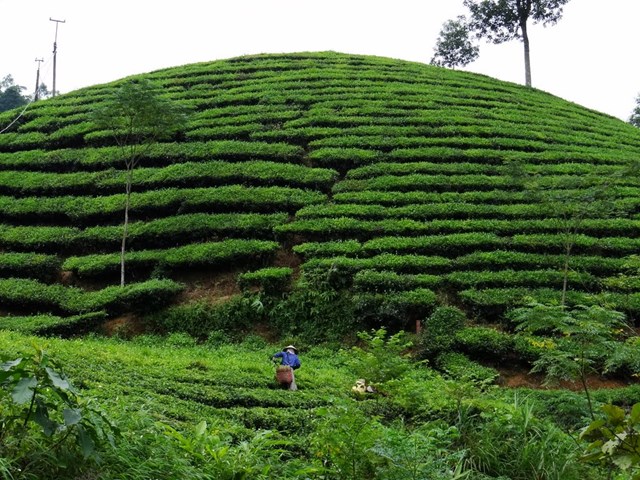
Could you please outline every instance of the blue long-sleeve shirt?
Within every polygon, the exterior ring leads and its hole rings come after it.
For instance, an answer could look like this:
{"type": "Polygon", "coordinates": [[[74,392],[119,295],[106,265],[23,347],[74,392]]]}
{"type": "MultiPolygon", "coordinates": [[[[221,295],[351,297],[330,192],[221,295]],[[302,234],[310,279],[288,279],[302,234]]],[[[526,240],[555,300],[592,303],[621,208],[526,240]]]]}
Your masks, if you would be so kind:
{"type": "Polygon", "coordinates": [[[281,365],[289,366],[295,369],[299,368],[301,365],[299,358],[296,354],[287,352],[285,351],[281,351],[272,356],[275,358],[282,358],[281,365]]]}

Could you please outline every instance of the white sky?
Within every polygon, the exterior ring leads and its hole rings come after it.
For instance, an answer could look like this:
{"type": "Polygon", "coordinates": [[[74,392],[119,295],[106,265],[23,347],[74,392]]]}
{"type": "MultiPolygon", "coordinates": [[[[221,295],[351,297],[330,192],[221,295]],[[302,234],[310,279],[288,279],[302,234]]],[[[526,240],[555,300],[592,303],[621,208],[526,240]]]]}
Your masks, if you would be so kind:
{"type": "MultiPolygon", "coordinates": [[[[55,26],[48,18],[67,20],[58,30],[57,89],[63,93],[79,88],[161,68],[250,54],[332,50],[345,53],[369,54],[429,63],[435,42],[443,22],[467,11],[460,0],[184,0],[177,2],[158,0],[112,0],[105,2],[86,0],[0,0],[0,78],[10,73],[17,83],[34,89],[37,64],[34,58],[42,56],[41,80],[52,88],[52,54],[55,26]]],[[[533,86],[590,108],[627,120],[640,90],[640,65],[637,47],[637,23],[640,18],[640,0],[572,0],[565,8],[564,18],[554,27],[532,27],[530,32],[533,86]]],[[[515,41],[500,45],[481,45],[480,59],[464,69],[509,81],[524,83],[522,43],[515,41]]]]}

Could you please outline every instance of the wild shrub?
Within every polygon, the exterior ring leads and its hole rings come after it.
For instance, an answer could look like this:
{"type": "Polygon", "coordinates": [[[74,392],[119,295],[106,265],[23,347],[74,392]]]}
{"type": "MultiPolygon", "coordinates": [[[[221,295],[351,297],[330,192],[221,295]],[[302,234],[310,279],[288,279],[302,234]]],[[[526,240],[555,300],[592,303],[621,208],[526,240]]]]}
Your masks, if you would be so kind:
{"type": "Polygon", "coordinates": [[[272,295],[284,292],[289,289],[293,270],[287,267],[274,267],[270,268],[265,268],[255,271],[242,273],[238,277],[238,284],[242,290],[246,291],[252,288],[257,288],[268,295],[272,295]]]}
{"type": "Polygon", "coordinates": [[[97,451],[109,443],[113,446],[119,430],[102,412],[91,397],[83,398],[63,371],[60,363],[41,348],[35,346],[35,352],[22,354],[18,359],[6,360],[0,366],[0,407],[2,414],[0,425],[0,457],[6,460],[3,474],[10,478],[51,478],[57,472],[58,476],[67,475],[80,467],[85,459],[96,457],[97,451]]]}
{"type": "Polygon", "coordinates": [[[454,352],[444,352],[439,355],[434,362],[436,367],[452,379],[463,382],[469,382],[474,385],[482,388],[487,387],[495,382],[499,375],[498,371],[493,368],[483,366],[476,362],[472,361],[462,353],[454,352]]]}
{"type": "Polygon", "coordinates": [[[514,337],[508,333],[490,327],[478,326],[473,326],[460,329],[455,334],[453,343],[455,348],[476,358],[491,358],[504,359],[515,353],[514,337]]]}
{"type": "Polygon", "coordinates": [[[435,309],[432,314],[425,319],[423,327],[418,337],[417,343],[421,356],[427,358],[434,359],[442,353],[450,350],[454,344],[457,332],[461,330],[465,325],[466,321],[466,316],[464,312],[455,307],[443,306],[435,309]]]}
{"type": "Polygon", "coordinates": [[[225,338],[240,338],[241,334],[262,320],[261,305],[256,297],[249,295],[237,295],[223,303],[215,305],[202,301],[181,305],[174,306],[146,317],[146,320],[152,328],[161,333],[182,332],[203,340],[211,335],[225,334],[225,338]]]}
{"type": "Polygon", "coordinates": [[[576,462],[576,444],[557,427],[548,422],[542,421],[535,416],[533,405],[516,397],[513,403],[470,418],[462,436],[462,446],[467,452],[466,462],[467,466],[492,478],[503,476],[513,480],[529,480],[534,478],[548,480],[576,480],[585,478],[585,469],[576,462]]]}
{"type": "Polygon", "coordinates": [[[357,378],[363,378],[370,384],[384,388],[384,384],[390,380],[403,377],[412,367],[409,355],[406,351],[413,345],[406,337],[406,333],[402,331],[388,336],[385,327],[369,332],[358,332],[358,338],[362,341],[362,346],[356,346],[351,348],[351,358],[349,365],[357,378]]]}
{"type": "Polygon", "coordinates": [[[339,341],[352,334],[359,324],[355,314],[354,307],[351,297],[343,290],[334,286],[333,270],[318,269],[314,271],[306,271],[293,287],[289,293],[280,299],[274,299],[265,305],[269,321],[281,336],[296,335],[301,337],[310,342],[339,341]]]}

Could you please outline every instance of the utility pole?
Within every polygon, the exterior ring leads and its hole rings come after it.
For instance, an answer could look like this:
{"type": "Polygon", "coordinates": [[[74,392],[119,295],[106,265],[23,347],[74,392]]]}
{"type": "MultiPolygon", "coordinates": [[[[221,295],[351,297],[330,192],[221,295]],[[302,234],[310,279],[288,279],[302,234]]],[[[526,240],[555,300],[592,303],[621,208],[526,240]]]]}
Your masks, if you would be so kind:
{"type": "Polygon", "coordinates": [[[50,21],[56,22],[56,27],[54,43],[53,48],[53,89],[52,96],[55,97],[56,95],[56,65],[57,45],[57,41],[58,27],[59,23],[66,23],[66,20],[56,20],[50,17],[50,21]]]}
{"type": "Polygon", "coordinates": [[[36,82],[36,86],[34,96],[34,102],[38,100],[39,100],[39,96],[40,76],[40,64],[45,60],[36,58],[35,61],[38,62],[37,73],[36,82]]]}

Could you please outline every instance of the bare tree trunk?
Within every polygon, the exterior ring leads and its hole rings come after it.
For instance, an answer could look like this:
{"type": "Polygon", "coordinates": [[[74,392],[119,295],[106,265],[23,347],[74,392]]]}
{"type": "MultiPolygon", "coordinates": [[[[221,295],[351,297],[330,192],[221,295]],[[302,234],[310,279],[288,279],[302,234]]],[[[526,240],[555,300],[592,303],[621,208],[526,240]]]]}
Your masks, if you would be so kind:
{"type": "Polygon", "coordinates": [[[132,187],[132,180],[133,166],[127,165],[126,186],[125,205],[124,220],[122,241],[121,245],[120,268],[120,286],[124,288],[125,282],[125,262],[126,242],[128,234],[129,211],[130,205],[130,199],[132,187]]]}
{"type": "Polygon", "coordinates": [[[527,87],[532,87],[531,75],[530,52],[530,47],[527,28],[526,20],[521,22],[520,26],[521,28],[522,36],[524,47],[525,78],[525,83],[527,87]]]}

